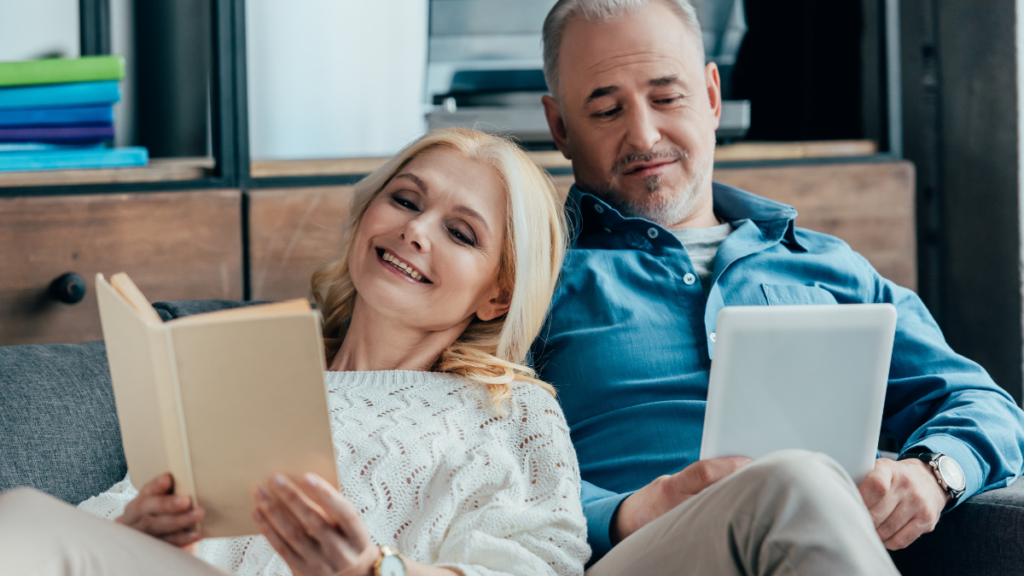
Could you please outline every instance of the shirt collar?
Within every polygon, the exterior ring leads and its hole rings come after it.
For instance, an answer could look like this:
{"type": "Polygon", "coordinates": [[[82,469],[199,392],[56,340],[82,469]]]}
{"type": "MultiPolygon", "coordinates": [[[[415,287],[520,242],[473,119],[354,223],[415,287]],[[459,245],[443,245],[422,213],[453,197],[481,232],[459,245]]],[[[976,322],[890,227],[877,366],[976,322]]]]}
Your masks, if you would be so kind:
{"type": "MultiPolygon", "coordinates": [[[[785,228],[781,241],[801,251],[807,251],[798,241],[795,235],[795,219],[798,213],[792,206],[762,197],[729,185],[713,182],[712,188],[714,212],[723,221],[736,223],[748,219],[763,230],[785,228]]],[[[574,183],[570,189],[566,203],[566,214],[569,222],[572,245],[590,227],[588,220],[596,218],[605,221],[623,222],[628,221],[643,223],[649,226],[659,226],[642,219],[626,216],[610,205],[594,195],[581,191],[574,183]]]]}

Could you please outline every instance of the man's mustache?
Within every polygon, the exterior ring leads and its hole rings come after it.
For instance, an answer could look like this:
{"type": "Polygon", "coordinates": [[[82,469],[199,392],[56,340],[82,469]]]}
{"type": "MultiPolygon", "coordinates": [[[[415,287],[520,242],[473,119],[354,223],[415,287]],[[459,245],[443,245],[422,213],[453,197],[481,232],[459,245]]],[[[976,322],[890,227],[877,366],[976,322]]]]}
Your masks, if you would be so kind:
{"type": "Polygon", "coordinates": [[[621,157],[613,164],[613,172],[620,174],[624,172],[629,165],[636,163],[645,163],[664,160],[682,160],[690,156],[687,152],[678,148],[673,149],[639,154],[632,154],[621,157]]]}

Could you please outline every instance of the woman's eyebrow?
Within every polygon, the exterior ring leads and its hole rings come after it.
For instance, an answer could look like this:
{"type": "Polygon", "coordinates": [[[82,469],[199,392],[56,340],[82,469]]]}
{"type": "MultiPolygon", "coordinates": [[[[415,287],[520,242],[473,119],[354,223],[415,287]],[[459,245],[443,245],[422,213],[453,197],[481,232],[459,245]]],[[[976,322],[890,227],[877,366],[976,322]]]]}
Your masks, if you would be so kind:
{"type": "Polygon", "coordinates": [[[457,205],[452,209],[456,212],[461,213],[467,216],[475,219],[479,221],[484,228],[489,232],[490,230],[488,225],[485,219],[481,214],[474,210],[466,206],[462,205],[457,205]]]}
{"type": "MultiPolygon", "coordinates": [[[[484,228],[489,232],[490,228],[485,218],[478,212],[464,205],[456,205],[453,209],[453,211],[460,213],[479,221],[484,228]]],[[[421,190],[425,194],[429,194],[428,186],[424,181],[414,174],[409,172],[404,172],[394,177],[394,181],[400,178],[406,178],[413,181],[421,190]]]]}
{"type": "Polygon", "coordinates": [[[414,174],[409,172],[405,172],[394,177],[395,180],[402,178],[406,178],[412,180],[421,190],[424,194],[428,194],[429,192],[427,184],[424,181],[414,174]]]}

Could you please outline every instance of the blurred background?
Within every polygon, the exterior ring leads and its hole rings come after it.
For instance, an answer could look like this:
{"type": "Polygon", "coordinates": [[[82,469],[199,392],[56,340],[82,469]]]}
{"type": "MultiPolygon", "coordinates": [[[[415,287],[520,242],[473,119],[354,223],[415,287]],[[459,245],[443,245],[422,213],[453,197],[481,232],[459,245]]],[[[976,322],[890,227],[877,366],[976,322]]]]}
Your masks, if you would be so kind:
{"type": "MultiPolygon", "coordinates": [[[[539,102],[546,90],[541,69],[540,25],[555,0],[0,0],[0,62],[110,54],[123,56],[127,65],[114,113],[115,147],[143,146],[151,159],[143,168],[0,173],[0,344],[89,340],[99,333],[91,295],[77,302],[56,302],[49,290],[58,277],[127,270],[153,300],[190,298],[275,299],[306,294],[309,270],[332,254],[353,184],[408,142],[433,127],[465,125],[512,134],[565,190],[572,182],[571,166],[553,148],[539,102]]],[[[920,294],[955,349],[982,363],[1020,402],[1024,394],[1024,294],[1021,240],[1021,0],[696,0],[708,59],[720,65],[726,101],[714,178],[797,206],[799,225],[837,235],[866,256],[881,273],[920,294]]]]}
{"type": "MultiPolygon", "coordinates": [[[[381,0],[369,3],[352,0],[244,1],[245,62],[250,156],[256,160],[357,157],[391,154],[429,127],[471,121],[509,128],[535,149],[552,148],[538,100],[546,91],[541,70],[540,36],[542,21],[555,0],[381,0]]],[[[880,151],[888,147],[882,0],[841,0],[836,2],[743,0],[700,0],[695,2],[703,25],[706,54],[720,66],[727,106],[721,140],[871,140],[880,151]]],[[[210,140],[210,83],[213,52],[212,0],[40,0],[30,3],[0,0],[0,61],[78,57],[84,40],[97,44],[88,53],[122,54],[128,62],[122,100],[117,109],[117,144],[147,146],[154,157],[212,155],[210,140]]]]}

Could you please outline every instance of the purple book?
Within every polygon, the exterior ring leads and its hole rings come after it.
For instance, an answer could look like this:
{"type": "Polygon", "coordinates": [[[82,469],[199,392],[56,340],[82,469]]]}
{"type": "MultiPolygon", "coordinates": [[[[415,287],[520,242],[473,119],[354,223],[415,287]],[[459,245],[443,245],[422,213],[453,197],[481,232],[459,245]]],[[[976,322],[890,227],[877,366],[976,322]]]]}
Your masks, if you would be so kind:
{"type": "Polygon", "coordinates": [[[19,128],[0,128],[0,142],[58,142],[62,143],[77,142],[95,142],[111,140],[114,138],[114,128],[112,124],[105,125],[90,125],[19,128]]]}

